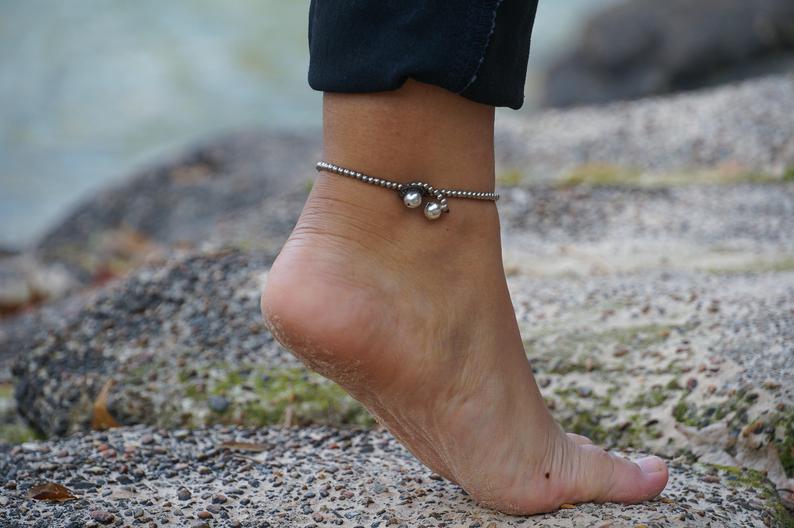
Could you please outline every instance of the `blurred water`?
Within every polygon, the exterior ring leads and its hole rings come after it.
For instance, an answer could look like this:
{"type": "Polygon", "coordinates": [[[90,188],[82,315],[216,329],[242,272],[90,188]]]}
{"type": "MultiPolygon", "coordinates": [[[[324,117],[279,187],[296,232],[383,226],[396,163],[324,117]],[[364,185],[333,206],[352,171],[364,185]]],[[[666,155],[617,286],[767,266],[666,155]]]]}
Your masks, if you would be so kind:
{"type": "MultiPolygon", "coordinates": [[[[306,23],[308,1],[284,0],[183,0],[126,2],[119,0],[1,0],[0,5],[0,245],[18,245],[32,240],[84,195],[130,172],[133,168],[199,138],[233,128],[260,126],[282,129],[310,129],[320,127],[320,98],[305,82],[307,60],[306,23]]],[[[574,38],[584,15],[616,0],[542,0],[533,41],[528,88],[528,107],[540,69],[574,38]]]]}

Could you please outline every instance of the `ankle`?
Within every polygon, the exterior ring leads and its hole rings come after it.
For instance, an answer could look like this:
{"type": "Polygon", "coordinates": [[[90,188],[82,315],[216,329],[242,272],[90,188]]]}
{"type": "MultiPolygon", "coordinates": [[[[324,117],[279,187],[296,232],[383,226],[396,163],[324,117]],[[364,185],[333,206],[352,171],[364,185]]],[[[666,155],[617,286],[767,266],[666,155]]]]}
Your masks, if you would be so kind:
{"type": "Polygon", "coordinates": [[[367,185],[341,176],[322,173],[318,177],[290,241],[303,245],[314,245],[364,253],[383,264],[385,260],[397,260],[400,267],[414,260],[433,264],[442,259],[450,262],[473,253],[490,252],[500,254],[498,213],[493,202],[458,199],[450,199],[450,212],[433,221],[428,221],[420,211],[406,208],[395,191],[367,185]]]}

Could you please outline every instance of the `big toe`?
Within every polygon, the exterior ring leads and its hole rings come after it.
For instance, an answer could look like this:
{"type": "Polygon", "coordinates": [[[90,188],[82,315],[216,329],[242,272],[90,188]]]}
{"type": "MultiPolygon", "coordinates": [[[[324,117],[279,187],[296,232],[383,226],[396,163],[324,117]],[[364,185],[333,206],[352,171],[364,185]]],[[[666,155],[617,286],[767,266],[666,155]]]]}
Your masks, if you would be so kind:
{"type": "Polygon", "coordinates": [[[580,501],[631,503],[641,502],[656,497],[666,486],[668,479],[668,468],[661,458],[654,456],[645,457],[633,462],[608,452],[594,445],[579,445],[579,452],[582,469],[579,473],[580,481],[577,486],[580,501]]]}

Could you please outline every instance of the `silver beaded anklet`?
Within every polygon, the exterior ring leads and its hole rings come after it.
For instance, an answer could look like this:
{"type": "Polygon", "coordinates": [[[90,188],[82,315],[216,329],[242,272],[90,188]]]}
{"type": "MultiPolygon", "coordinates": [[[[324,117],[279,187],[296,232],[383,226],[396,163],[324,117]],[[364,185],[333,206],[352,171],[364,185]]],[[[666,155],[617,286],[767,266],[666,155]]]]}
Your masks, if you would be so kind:
{"type": "Polygon", "coordinates": [[[384,179],[372,177],[356,171],[323,161],[319,161],[316,165],[316,171],[325,171],[336,174],[350,177],[363,182],[397,191],[405,206],[409,208],[416,208],[421,205],[424,197],[428,196],[433,197],[436,201],[428,201],[424,208],[424,215],[429,220],[436,220],[444,213],[449,213],[448,198],[475,199],[497,201],[500,196],[496,193],[442,189],[438,189],[427,183],[417,181],[405,184],[384,179]]]}

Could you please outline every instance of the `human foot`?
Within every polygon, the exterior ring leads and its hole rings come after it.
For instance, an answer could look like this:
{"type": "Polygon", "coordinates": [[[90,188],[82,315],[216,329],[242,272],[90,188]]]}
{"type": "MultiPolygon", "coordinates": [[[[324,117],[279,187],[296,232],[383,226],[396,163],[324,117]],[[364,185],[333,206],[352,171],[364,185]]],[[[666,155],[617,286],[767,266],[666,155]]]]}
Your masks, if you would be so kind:
{"type": "Polygon", "coordinates": [[[393,194],[333,175],[319,176],[298,225],[271,269],[261,307],[274,336],[311,368],[334,380],[363,403],[400,441],[431,469],[462,486],[479,503],[508,513],[527,514],[556,510],[562,503],[597,501],[639,502],[656,496],[667,483],[667,468],[655,456],[633,463],[608,453],[577,436],[565,434],[546,410],[526,358],[503,273],[496,208],[492,204],[454,201],[452,213],[433,224],[401,206],[393,194]]]}

